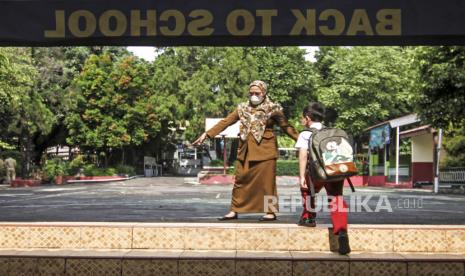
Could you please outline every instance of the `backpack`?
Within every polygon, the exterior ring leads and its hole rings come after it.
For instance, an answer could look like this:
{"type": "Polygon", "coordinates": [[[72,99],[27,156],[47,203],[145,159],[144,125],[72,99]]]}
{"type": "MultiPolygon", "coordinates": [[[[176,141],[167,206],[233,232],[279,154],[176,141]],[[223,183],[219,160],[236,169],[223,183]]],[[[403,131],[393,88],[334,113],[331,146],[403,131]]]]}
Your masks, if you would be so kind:
{"type": "Polygon", "coordinates": [[[358,174],[353,154],[353,148],[347,133],[343,130],[335,128],[324,127],[320,130],[313,128],[306,128],[305,131],[310,131],[312,134],[309,140],[307,166],[307,172],[313,181],[330,182],[340,181],[347,178],[351,184],[349,177],[358,174]]]}

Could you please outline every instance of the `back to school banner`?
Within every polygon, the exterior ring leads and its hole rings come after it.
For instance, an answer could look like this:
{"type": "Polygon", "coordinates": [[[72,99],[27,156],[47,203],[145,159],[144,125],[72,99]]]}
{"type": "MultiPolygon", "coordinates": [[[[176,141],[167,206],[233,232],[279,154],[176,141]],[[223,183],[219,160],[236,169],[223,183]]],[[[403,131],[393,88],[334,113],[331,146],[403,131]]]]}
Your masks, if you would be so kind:
{"type": "Polygon", "coordinates": [[[73,45],[150,45],[154,46],[197,45],[385,45],[435,45],[456,44],[465,45],[465,1],[457,0],[440,1],[428,0],[366,0],[346,1],[326,0],[322,1],[300,0],[172,0],[158,1],[136,0],[131,1],[123,0],[106,1],[102,0],[49,0],[0,0],[0,45],[22,46],[73,45]]]}

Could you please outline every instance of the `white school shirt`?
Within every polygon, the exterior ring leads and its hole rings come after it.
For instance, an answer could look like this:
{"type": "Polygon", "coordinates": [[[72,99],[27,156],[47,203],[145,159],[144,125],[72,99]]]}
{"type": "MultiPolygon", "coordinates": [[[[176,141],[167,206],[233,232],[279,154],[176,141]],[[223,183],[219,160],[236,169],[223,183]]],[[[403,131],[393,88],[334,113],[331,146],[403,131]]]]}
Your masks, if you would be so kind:
{"type": "MultiPolygon", "coordinates": [[[[304,149],[308,149],[308,144],[312,133],[309,131],[301,131],[299,135],[296,143],[295,146],[296,149],[300,149],[300,148],[304,149]]],[[[314,122],[308,127],[310,128],[314,128],[320,130],[321,130],[323,126],[322,123],[318,122],[314,122]]]]}

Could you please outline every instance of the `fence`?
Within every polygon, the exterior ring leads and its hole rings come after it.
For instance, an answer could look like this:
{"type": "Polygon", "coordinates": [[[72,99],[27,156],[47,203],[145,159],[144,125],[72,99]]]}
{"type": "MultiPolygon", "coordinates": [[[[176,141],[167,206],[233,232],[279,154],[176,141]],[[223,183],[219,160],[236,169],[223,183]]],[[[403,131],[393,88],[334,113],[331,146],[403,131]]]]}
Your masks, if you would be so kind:
{"type": "Polygon", "coordinates": [[[462,185],[465,185],[465,167],[462,167],[458,168],[447,168],[439,171],[439,182],[440,186],[462,185]]]}
{"type": "MultiPolygon", "coordinates": [[[[408,165],[400,165],[399,168],[399,181],[410,181],[411,179],[410,166],[408,165]]],[[[394,167],[390,167],[388,173],[388,179],[387,177],[388,182],[395,182],[396,180],[396,168],[394,167]]]]}

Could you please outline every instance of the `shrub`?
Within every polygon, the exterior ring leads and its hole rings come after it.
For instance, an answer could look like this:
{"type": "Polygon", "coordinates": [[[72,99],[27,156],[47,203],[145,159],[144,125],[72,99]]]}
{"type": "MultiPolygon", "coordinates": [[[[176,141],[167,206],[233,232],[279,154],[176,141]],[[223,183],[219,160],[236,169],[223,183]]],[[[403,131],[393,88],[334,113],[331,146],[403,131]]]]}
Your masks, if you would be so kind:
{"type": "Polygon", "coordinates": [[[61,175],[65,175],[67,172],[67,163],[61,159],[59,158],[55,158],[53,159],[47,160],[43,169],[45,176],[48,181],[52,181],[56,178],[54,177],[61,175]]]}
{"type": "Polygon", "coordinates": [[[71,175],[75,175],[78,173],[79,169],[84,167],[85,164],[84,159],[82,155],[77,155],[68,165],[68,174],[71,175]]]}
{"type": "MultiPolygon", "coordinates": [[[[299,169],[298,160],[277,160],[277,164],[276,175],[279,176],[298,176],[299,172],[299,169]]],[[[228,168],[227,173],[228,174],[235,174],[236,168],[236,164],[235,162],[235,166],[231,168],[228,168]]]]}
{"type": "Polygon", "coordinates": [[[369,167],[367,162],[366,161],[364,162],[359,160],[355,160],[355,164],[358,171],[358,175],[368,175],[369,173],[369,167]]]}
{"type": "Polygon", "coordinates": [[[136,175],[136,172],[134,167],[127,165],[121,165],[116,167],[116,172],[120,175],[127,175],[132,176],[136,175]]]}
{"type": "Polygon", "coordinates": [[[237,162],[238,162],[240,161],[235,161],[233,165],[233,167],[227,169],[227,174],[232,175],[234,175],[236,171],[237,162]]]}
{"type": "Polygon", "coordinates": [[[277,163],[276,175],[279,176],[298,176],[299,174],[299,165],[298,160],[278,160],[277,163]]]}
{"type": "Polygon", "coordinates": [[[465,167],[465,128],[459,128],[457,129],[453,129],[448,131],[447,135],[444,140],[444,148],[447,153],[445,157],[445,167],[465,167]]]}
{"type": "Polygon", "coordinates": [[[87,176],[108,176],[116,174],[116,170],[113,168],[99,168],[92,164],[89,164],[84,166],[84,175],[87,176]]]}
{"type": "Polygon", "coordinates": [[[95,167],[93,164],[86,164],[88,165],[84,165],[83,170],[84,175],[87,176],[93,176],[93,173],[96,168],[95,167]]]}
{"type": "Polygon", "coordinates": [[[111,167],[109,168],[103,169],[103,174],[101,175],[105,176],[109,176],[116,175],[117,173],[116,169],[115,168],[111,168],[111,167]]]}
{"type": "Polygon", "coordinates": [[[214,159],[216,160],[211,160],[210,164],[209,165],[213,167],[223,167],[223,162],[224,164],[223,160],[219,159],[214,159]]]}

